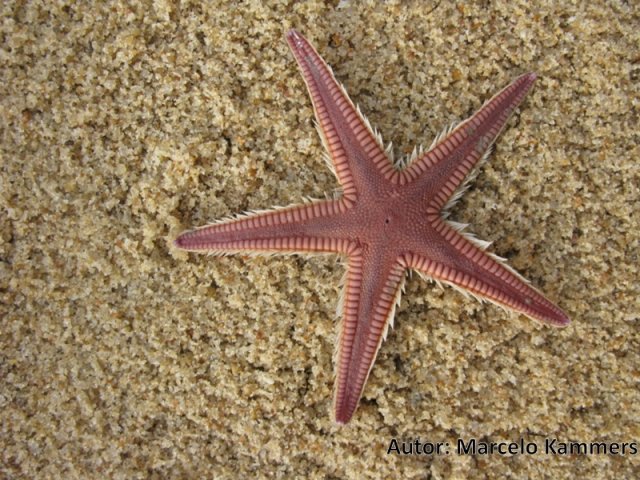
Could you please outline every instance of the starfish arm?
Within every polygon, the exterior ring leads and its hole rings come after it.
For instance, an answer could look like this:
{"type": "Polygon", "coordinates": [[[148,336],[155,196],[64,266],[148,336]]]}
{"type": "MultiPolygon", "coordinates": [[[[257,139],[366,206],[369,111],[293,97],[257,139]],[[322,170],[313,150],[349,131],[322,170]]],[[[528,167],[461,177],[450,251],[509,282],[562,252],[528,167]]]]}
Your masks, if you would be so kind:
{"type": "Polygon", "coordinates": [[[345,90],[336,80],[331,69],[308,41],[298,31],[292,30],[287,33],[287,40],[300,69],[311,98],[320,134],[324,145],[329,154],[334,172],[341,186],[345,199],[350,202],[355,200],[360,187],[359,182],[374,181],[381,175],[388,179],[395,170],[390,159],[386,154],[380,136],[374,132],[369,123],[350,99],[345,90]],[[374,164],[377,169],[370,169],[370,163],[374,164]]]}
{"type": "Polygon", "coordinates": [[[493,302],[503,307],[523,314],[533,319],[555,326],[565,326],[571,321],[566,313],[553,303],[508,265],[505,260],[484,250],[484,245],[479,246],[479,241],[461,234],[441,219],[435,224],[435,230],[440,234],[440,238],[431,240],[429,250],[404,255],[404,261],[407,266],[430,278],[450,285],[465,293],[493,302]],[[441,254],[433,256],[435,242],[439,244],[437,250],[441,254]]]}
{"type": "Polygon", "coordinates": [[[346,211],[345,201],[339,200],[311,201],[310,203],[247,213],[219,220],[211,224],[180,234],[173,243],[176,247],[183,250],[207,252],[217,255],[225,255],[240,252],[263,254],[282,252],[294,253],[299,252],[324,253],[329,252],[349,254],[354,244],[331,233],[331,219],[346,211]]]}
{"type": "Polygon", "coordinates": [[[371,253],[363,253],[361,248],[350,255],[345,284],[340,303],[342,312],[338,338],[334,358],[336,373],[334,396],[334,418],[337,423],[346,424],[352,417],[357,407],[381,344],[385,338],[389,327],[393,322],[395,307],[399,301],[405,276],[405,268],[395,259],[390,259],[371,253]]]}
{"type": "Polygon", "coordinates": [[[476,166],[490,153],[490,148],[504,127],[508,119],[533,85],[536,78],[536,73],[529,73],[519,77],[489,100],[472,116],[461,123],[441,140],[436,142],[435,146],[411,163],[405,171],[397,172],[395,180],[404,183],[420,178],[418,182],[423,182],[428,189],[436,192],[429,204],[430,209],[439,211],[444,208],[457,191],[461,194],[464,189],[466,179],[471,178],[476,166]],[[421,175],[428,170],[429,175],[421,175]]]}

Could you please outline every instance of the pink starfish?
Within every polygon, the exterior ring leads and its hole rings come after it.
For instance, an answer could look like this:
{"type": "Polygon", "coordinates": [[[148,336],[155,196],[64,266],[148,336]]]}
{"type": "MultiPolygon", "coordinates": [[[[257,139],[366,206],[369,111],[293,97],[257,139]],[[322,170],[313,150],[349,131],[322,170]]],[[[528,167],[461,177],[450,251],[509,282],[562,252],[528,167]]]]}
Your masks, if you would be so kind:
{"type": "Polygon", "coordinates": [[[239,215],[182,234],[174,241],[177,248],[223,255],[238,252],[265,253],[283,252],[308,253],[336,253],[348,256],[348,266],[339,308],[342,318],[335,352],[336,374],[334,397],[335,422],[345,424],[352,418],[383,339],[386,335],[402,291],[406,271],[412,269],[425,276],[532,318],[556,326],[569,324],[568,316],[507,265],[504,260],[485,251],[488,244],[462,232],[464,226],[446,220],[446,211],[462,193],[477,167],[487,156],[493,143],[508,119],[536,80],[534,72],[522,75],[488,101],[478,112],[452,130],[447,130],[437,138],[429,151],[414,153],[410,159],[394,164],[381,139],[335,79],[330,68],[302,35],[292,29],[287,35],[287,40],[300,68],[312,100],[319,131],[342,192],[337,198],[239,215]]]}

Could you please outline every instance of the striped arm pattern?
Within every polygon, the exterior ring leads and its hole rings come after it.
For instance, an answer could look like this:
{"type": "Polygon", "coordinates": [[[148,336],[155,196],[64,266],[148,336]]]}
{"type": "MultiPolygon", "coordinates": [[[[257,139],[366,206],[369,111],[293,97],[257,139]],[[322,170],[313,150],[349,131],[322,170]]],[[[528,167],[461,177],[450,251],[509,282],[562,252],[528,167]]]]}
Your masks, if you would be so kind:
{"type": "Polygon", "coordinates": [[[400,184],[406,184],[417,180],[426,186],[437,185],[437,191],[429,205],[430,210],[439,212],[489,150],[504,127],[509,117],[521,102],[536,80],[536,73],[527,73],[517,78],[488,101],[473,116],[462,122],[432,148],[416,159],[405,169],[394,173],[393,181],[400,184]],[[429,175],[423,175],[428,169],[429,175]]]}
{"type": "Polygon", "coordinates": [[[350,242],[331,235],[331,229],[323,225],[327,218],[338,215],[347,211],[346,203],[342,199],[310,201],[310,203],[247,213],[217,221],[212,224],[197,228],[183,233],[176,238],[174,245],[181,249],[189,251],[204,251],[217,255],[223,255],[240,252],[246,252],[258,254],[266,254],[279,252],[300,253],[347,253],[351,251],[350,242]]]}
{"type": "Polygon", "coordinates": [[[358,190],[366,186],[358,184],[370,178],[376,170],[384,176],[389,177],[394,170],[392,163],[386,154],[380,138],[376,135],[368,122],[353,103],[342,86],[335,79],[331,69],[308,41],[295,30],[291,30],[286,38],[300,69],[310,95],[323,142],[330,156],[334,171],[342,188],[344,198],[348,202],[355,200],[358,190]],[[376,168],[372,169],[368,163],[374,164],[376,168]]]}
{"type": "Polygon", "coordinates": [[[555,326],[566,326],[570,321],[565,312],[550,301],[514,270],[506,264],[505,260],[489,253],[441,219],[436,222],[434,230],[441,236],[438,240],[443,250],[449,250],[450,254],[435,259],[429,249],[422,252],[418,249],[403,256],[404,264],[427,277],[450,285],[465,293],[469,293],[481,299],[485,299],[500,306],[519,312],[535,320],[555,326]]]}
{"type": "Polygon", "coordinates": [[[357,407],[380,347],[392,323],[396,305],[398,303],[405,277],[405,267],[396,260],[386,257],[373,259],[379,252],[365,254],[360,249],[350,256],[346,280],[343,292],[342,318],[335,353],[336,377],[334,391],[334,418],[337,423],[345,424],[351,419],[357,407]]]}

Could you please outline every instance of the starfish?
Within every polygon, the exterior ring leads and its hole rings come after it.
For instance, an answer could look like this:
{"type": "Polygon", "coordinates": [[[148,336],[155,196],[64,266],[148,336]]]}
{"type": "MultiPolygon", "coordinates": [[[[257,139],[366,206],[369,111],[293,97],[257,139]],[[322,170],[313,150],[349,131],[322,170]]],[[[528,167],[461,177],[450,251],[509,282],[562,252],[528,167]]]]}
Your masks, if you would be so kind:
{"type": "Polygon", "coordinates": [[[486,251],[488,244],[463,231],[466,226],[447,220],[447,211],[465,190],[510,116],[534,83],[537,74],[529,72],[517,78],[488,101],[471,117],[439,134],[428,151],[414,150],[410,158],[394,163],[389,148],[385,150],[382,140],[334,77],[331,69],[308,41],[298,31],[290,30],[286,38],[300,69],[312,101],[319,133],[328,154],[327,161],[342,188],[333,198],[235,215],[179,235],[173,244],[180,249],[223,255],[241,252],[256,254],[291,253],[333,253],[349,257],[338,309],[341,318],[334,358],[336,369],[333,405],[334,420],[345,425],[354,414],[381,344],[385,338],[403,289],[406,272],[415,271],[426,278],[450,285],[463,292],[553,326],[567,326],[570,317],[507,265],[505,260],[486,251]]]}

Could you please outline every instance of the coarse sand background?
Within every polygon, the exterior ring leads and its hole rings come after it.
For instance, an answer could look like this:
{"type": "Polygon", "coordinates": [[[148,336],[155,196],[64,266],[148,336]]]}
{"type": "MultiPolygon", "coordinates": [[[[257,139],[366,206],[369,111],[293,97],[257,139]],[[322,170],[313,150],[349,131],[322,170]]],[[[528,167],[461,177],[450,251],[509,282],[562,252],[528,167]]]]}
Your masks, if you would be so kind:
{"type": "Polygon", "coordinates": [[[484,478],[631,478],[640,467],[640,455],[456,455],[456,439],[527,441],[627,442],[640,441],[638,240],[640,171],[639,152],[640,17],[637,2],[335,2],[108,2],[95,6],[36,1],[3,3],[0,50],[1,209],[0,214],[0,478],[484,478]],[[570,327],[556,330],[412,277],[351,425],[340,428],[331,423],[335,310],[344,265],[334,257],[215,258],[176,251],[170,243],[181,230],[241,211],[297,202],[304,196],[321,197],[338,186],[324,163],[308,95],[283,36],[293,26],[309,37],[398,157],[431,140],[448,123],[465,118],[521,72],[536,71],[540,78],[497,142],[495,152],[453,214],[531,281],[572,316],[570,327]],[[386,454],[391,439],[450,442],[449,456],[386,454]]]}

